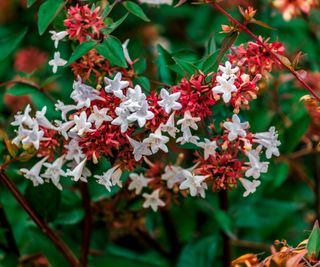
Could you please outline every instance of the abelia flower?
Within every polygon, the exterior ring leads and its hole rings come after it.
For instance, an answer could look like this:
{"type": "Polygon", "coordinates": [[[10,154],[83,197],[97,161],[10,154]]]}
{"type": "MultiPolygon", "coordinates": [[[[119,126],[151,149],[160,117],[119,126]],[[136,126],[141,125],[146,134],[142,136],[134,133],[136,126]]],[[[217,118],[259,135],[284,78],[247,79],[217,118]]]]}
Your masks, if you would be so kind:
{"type": "Polygon", "coordinates": [[[154,132],[156,133],[150,133],[149,137],[148,137],[142,141],[150,146],[151,150],[153,154],[157,153],[159,150],[159,149],[166,153],[168,153],[168,148],[165,144],[169,141],[169,137],[165,136],[163,136],[160,128],[159,128],[154,132]]]}
{"type": "Polygon", "coordinates": [[[162,107],[163,107],[166,113],[170,114],[172,110],[179,110],[183,107],[182,106],[179,102],[176,101],[180,98],[181,92],[174,93],[170,95],[168,91],[166,89],[162,88],[160,92],[160,95],[162,99],[161,101],[158,101],[158,104],[162,107]]]}
{"type": "MultiPolygon", "coordinates": [[[[21,140],[21,143],[26,146],[31,145],[37,150],[39,149],[40,143],[40,142],[43,138],[44,134],[43,130],[40,130],[39,127],[38,123],[34,120],[33,126],[32,129],[28,129],[22,128],[24,127],[19,128],[18,135],[18,140],[21,140]]],[[[13,143],[16,143],[14,138],[13,143]]]]}
{"type": "Polygon", "coordinates": [[[180,132],[179,131],[179,129],[175,127],[174,116],[175,118],[175,113],[172,113],[165,124],[161,123],[159,127],[163,132],[167,132],[171,137],[176,138],[176,133],[180,132]]]}
{"type": "Polygon", "coordinates": [[[182,131],[183,135],[175,140],[177,143],[181,143],[182,145],[186,143],[192,143],[196,145],[198,144],[198,140],[201,139],[197,136],[192,135],[191,131],[189,127],[182,129],[182,131]]]}
{"type": "Polygon", "coordinates": [[[97,182],[102,185],[104,185],[109,192],[111,191],[111,187],[117,185],[120,187],[122,187],[122,183],[120,179],[121,175],[122,175],[122,171],[119,167],[119,165],[117,165],[111,168],[106,172],[101,175],[94,175],[95,178],[99,180],[97,182]]]}
{"type": "Polygon", "coordinates": [[[66,150],[66,160],[73,160],[77,163],[79,164],[81,160],[81,159],[85,158],[85,154],[84,156],[82,149],[79,145],[79,144],[78,140],[75,139],[71,139],[69,143],[64,146],[64,147],[66,150]]]}
{"type": "Polygon", "coordinates": [[[11,123],[12,126],[23,126],[23,125],[31,128],[33,125],[34,121],[29,114],[30,114],[31,110],[31,108],[29,104],[25,107],[24,113],[23,114],[19,111],[14,117],[15,120],[12,122],[11,123]]]}
{"type": "Polygon", "coordinates": [[[273,155],[278,157],[280,155],[278,147],[279,145],[280,147],[281,143],[278,139],[278,134],[273,125],[272,127],[270,127],[268,132],[266,132],[258,133],[254,134],[254,142],[255,142],[261,145],[266,148],[266,155],[267,159],[270,159],[272,156],[273,155]]]}
{"type": "Polygon", "coordinates": [[[94,131],[90,128],[92,127],[92,123],[87,120],[87,115],[85,111],[82,111],[80,114],[80,116],[76,115],[74,115],[74,119],[75,125],[71,130],[70,128],[70,132],[74,132],[81,136],[85,133],[90,131],[94,131]]]}
{"type": "Polygon", "coordinates": [[[204,149],[204,159],[207,160],[211,155],[214,156],[216,152],[217,147],[217,142],[215,141],[211,141],[205,137],[204,142],[201,142],[197,143],[198,146],[204,149]]]}
{"type": "Polygon", "coordinates": [[[55,105],[55,108],[58,112],[58,110],[61,111],[61,117],[65,122],[67,119],[67,113],[69,113],[69,112],[77,109],[77,106],[75,105],[66,105],[61,101],[59,99],[55,105]]]}
{"type": "Polygon", "coordinates": [[[209,177],[205,176],[196,176],[189,171],[187,170],[183,170],[182,173],[185,178],[185,180],[180,184],[179,189],[182,190],[188,189],[191,196],[195,196],[199,194],[203,199],[205,196],[205,191],[207,188],[207,184],[203,181],[209,177]]]}
{"type": "Polygon", "coordinates": [[[128,121],[133,122],[137,121],[139,126],[141,128],[146,124],[147,120],[151,120],[154,116],[154,114],[150,111],[148,109],[149,107],[147,101],[144,101],[141,106],[141,108],[136,111],[128,116],[128,121]]]}
{"type": "Polygon", "coordinates": [[[35,120],[37,121],[38,125],[48,129],[56,130],[57,129],[45,116],[47,109],[47,108],[48,107],[44,106],[41,111],[37,111],[36,113],[35,120]]]}
{"type": "Polygon", "coordinates": [[[241,183],[245,189],[246,190],[243,195],[245,197],[246,197],[250,194],[255,192],[257,187],[262,183],[258,180],[249,181],[248,179],[243,178],[239,178],[239,179],[241,183]]]}
{"type": "Polygon", "coordinates": [[[103,123],[103,122],[107,121],[111,121],[113,120],[111,116],[107,115],[107,112],[110,110],[107,108],[103,108],[99,110],[97,106],[93,106],[93,111],[88,118],[88,122],[94,123],[96,128],[99,128],[103,123]]]}
{"type": "Polygon", "coordinates": [[[47,159],[47,157],[44,158],[38,162],[29,170],[25,168],[20,169],[20,172],[23,173],[24,177],[27,179],[31,180],[34,186],[37,186],[44,183],[44,181],[40,176],[41,169],[43,165],[43,164],[47,159]]]}
{"type": "Polygon", "coordinates": [[[268,162],[260,162],[260,156],[259,158],[260,149],[256,149],[258,150],[252,150],[247,152],[246,154],[249,159],[249,164],[248,162],[249,168],[245,173],[245,176],[248,177],[252,177],[255,179],[259,178],[261,173],[266,173],[268,169],[268,162]]]}
{"type": "Polygon", "coordinates": [[[53,73],[56,73],[58,69],[58,67],[62,67],[62,66],[66,65],[67,61],[61,58],[60,56],[60,52],[55,52],[54,54],[54,58],[51,60],[50,60],[48,64],[53,67],[52,68],[53,73]]]}
{"type": "Polygon", "coordinates": [[[54,31],[49,31],[49,32],[51,35],[51,40],[55,41],[54,42],[54,47],[57,48],[58,48],[59,41],[60,41],[65,38],[68,34],[68,32],[66,31],[62,31],[58,32],[54,31]]]}
{"type": "Polygon", "coordinates": [[[129,123],[128,117],[130,114],[129,110],[124,107],[122,106],[124,105],[121,105],[115,109],[115,112],[118,117],[115,118],[111,123],[111,124],[120,126],[121,128],[121,133],[125,133],[127,130],[129,126],[130,121],[129,123]]]}
{"type": "Polygon", "coordinates": [[[198,122],[202,119],[199,117],[192,117],[191,113],[188,111],[186,111],[183,118],[177,121],[177,125],[181,125],[181,130],[183,131],[185,129],[189,128],[189,127],[195,130],[199,129],[196,123],[197,122],[198,122]]]}
{"type": "Polygon", "coordinates": [[[86,158],[79,163],[80,164],[75,165],[73,170],[67,169],[66,176],[71,176],[72,178],[72,180],[76,181],[76,182],[80,180],[84,182],[87,182],[86,175],[84,171],[87,160],[87,158],[86,158]]]}
{"type": "Polygon", "coordinates": [[[52,163],[45,162],[43,165],[47,168],[45,172],[41,175],[42,177],[47,179],[47,180],[52,182],[59,190],[62,190],[62,186],[60,183],[60,176],[65,176],[65,173],[62,168],[65,159],[65,155],[62,155],[62,156],[58,158],[52,163]]]}
{"type": "Polygon", "coordinates": [[[128,46],[130,39],[127,39],[122,45],[123,52],[126,60],[129,65],[132,65],[133,63],[133,62],[130,57],[128,50],[128,46]]]}
{"type": "Polygon", "coordinates": [[[232,64],[228,61],[226,61],[225,64],[225,66],[221,65],[220,64],[219,69],[222,73],[222,77],[227,80],[231,78],[232,78],[236,77],[236,73],[239,71],[239,67],[235,66],[236,67],[232,68],[232,64]]]}
{"type": "Polygon", "coordinates": [[[222,94],[223,101],[226,103],[229,103],[233,92],[237,92],[238,88],[234,85],[235,79],[234,77],[227,79],[222,76],[217,76],[216,79],[218,83],[219,84],[212,88],[212,92],[215,94],[222,94]]]}
{"type": "Polygon", "coordinates": [[[152,153],[149,147],[149,144],[142,142],[137,141],[133,139],[128,136],[127,137],[130,143],[133,148],[133,154],[136,161],[139,161],[142,157],[143,156],[148,156],[152,155],[152,153]]]}
{"type": "Polygon", "coordinates": [[[127,81],[122,81],[122,76],[121,72],[118,72],[113,79],[110,79],[106,77],[104,79],[105,85],[105,91],[108,93],[112,93],[117,97],[121,99],[124,97],[123,91],[121,91],[129,86],[129,82],[127,81]]]}
{"type": "Polygon", "coordinates": [[[128,190],[135,190],[135,194],[140,194],[143,188],[146,187],[151,180],[151,179],[146,178],[143,174],[131,173],[129,176],[131,180],[129,186],[128,185],[128,190]]]}
{"type": "Polygon", "coordinates": [[[241,123],[240,119],[235,113],[232,117],[232,122],[228,121],[223,123],[224,128],[228,130],[229,131],[228,136],[229,141],[233,141],[234,140],[238,137],[244,137],[246,136],[246,132],[245,129],[247,129],[249,125],[249,123],[247,122],[241,123]]]}
{"type": "Polygon", "coordinates": [[[165,206],[165,203],[161,200],[159,195],[160,191],[160,189],[157,189],[150,194],[144,193],[143,196],[145,199],[144,204],[143,202],[143,207],[148,209],[150,206],[155,213],[158,209],[158,207],[162,207],[165,206]]]}

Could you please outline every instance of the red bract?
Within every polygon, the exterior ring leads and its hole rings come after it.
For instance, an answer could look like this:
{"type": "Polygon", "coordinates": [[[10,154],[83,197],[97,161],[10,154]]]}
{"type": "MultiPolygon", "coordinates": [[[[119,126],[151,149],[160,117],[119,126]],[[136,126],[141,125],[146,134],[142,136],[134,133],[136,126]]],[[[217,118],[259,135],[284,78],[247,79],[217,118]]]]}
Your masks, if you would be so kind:
{"type": "Polygon", "coordinates": [[[47,129],[49,128],[41,127],[40,125],[40,131],[41,129],[44,133],[43,138],[44,140],[40,142],[39,151],[38,149],[37,155],[40,157],[44,157],[48,156],[48,161],[53,161],[55,157],[55,153],[59,152],[60,146],[60,141],[59,143],[60,137],[57,132],[58,131],[47,129]]]}
{"type": "Polygon", "coordinates": [[[70,38],[74,38],[80,42],[80,43],[86,41],[88,37],[92,39],[99,39],[102,34],[101,31],[105,26],[102,18],[98,14],[100,7],[98,7],[92,11],[89,9],[88,5],[80,6],[77,4],[76,6],[72,6],[68,9],[67,18],[64,22],[64,24],[67,28],[66,30],[69,34],[70,38]]]}
{"type": "Polygon", "coordinates": [[[47,53],[42,51],[35,47],[29,47],[21,50],[16,53],[15,58],[14,67],[16,71],[20,72],[31,73],[36,70],[40,68],[48,59],[48,57],[47,53]]]}
{"type": "Polygon", "coordinates": [[[165,112],[162,107],[159,106],[157,102],[161,100],[157,94],[156,90],[155,92],[154,90],[149,97],[148,95],[147,98],[149,106],[149,110],[154,113],[154,118],[146,123],[145,127],[149,129],[153,132],[158,128],[161,123],[165,123],[166,122],[168,118],[168,114],[166,113],[165,112]]]}
{"type": "MultiPolygon", "coordinates": [[[[231,48],[232,54],[227,55],[228,59],[232,64],[237,65],[245,73],[251,74],[252,78],[258,74],[260,74],[267,77],[270,71],[271,73],[273,67],[280,67],[280,65],[270,54],[265,48],[260,45],[256,42],[251,42],[251,41],[245,44],[241,44],[240,46],[231,48]]],[[[284,55],[285,49],[281,42],[275,41],[277,42],[269,43],[269,39],[266,39],[264,42],[262,37],[258,38],[275,53],[280,55],[284,55]]]]}
{"type": "Polygon", "coordinates": [[[208,116],[212,115],[212,105],[216,102],[213,96],[211,91],[212,85],[212,81],[215,77],[209,77],[203,74],[193,76],[188,80],[183,78],[179,84],[170,88],[173,93],[180,92],[181,95],[178,102],[182,104],[182,108],[175,113],[179,114],[183,114],[187,111],[189,111],[193,117],[199,117],[203,119],[208,116]],[[211,81],[205,81],[209,79],[211,81]]]}

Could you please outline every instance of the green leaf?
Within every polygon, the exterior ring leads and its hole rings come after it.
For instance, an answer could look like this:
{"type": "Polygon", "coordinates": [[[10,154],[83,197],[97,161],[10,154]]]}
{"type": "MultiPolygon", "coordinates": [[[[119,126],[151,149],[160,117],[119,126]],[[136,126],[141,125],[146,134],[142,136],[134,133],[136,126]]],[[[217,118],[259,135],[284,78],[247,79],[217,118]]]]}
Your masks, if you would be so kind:
{"type": "Polygon", "coordinates": [[[103,33],[108,34],[110,34],[116,29],[120,26],[127,17],[129,13],[126,13],[123,17],[116,21],[108,25],[107,28],[103,29],[102,28],[103,33]]]}
{"type": "Polygon", "coordinates": [[[112,36],[108,36],[104,41],[102,44],[98,45],[96,49],[102,55],[108,60],[109,60],[112,65],[115,65],[126,69],[127,65],[123,51],[122,45],[121,43],[116,37],[112,36]]]}
{"type": "Polygon", "coordinates": [[[0,52],[1,50],[0,57],[0,61],[4,60],[6,57],[10,55],[22,40],[26,34],[27,32],[27,28],[24,28],[23,30],[16,32],[13,31],[12,33],[6,36],[0,36],[0,52]]]}
{"type": "Polygon", "coordinates": [[[27,0],[27,6],[28,8],[32,6],[37,0],[27,0]]]}
{"type": "Polygon", "coordinates": [[[218,65],[220,61],[225,54],[231,47],[238,37],[239,36],[239,32],[231,32],[224,38],[221,44],[220,50],[216,60],[217,60],[218,65]]]}
{"type": "Polygon", "coordinates": [[[72,54],[69,60],[65,66],[68,66],[81,57],[86,54],[92,49],[96,46],[96,42],[94,41],[90,41],[88,42],[84,42],[82,43],[78,46],[76,48],[72,54]]]}
{"type": "Polygon", "coordinates": [[[35,187],[32,183],[28,183],[27,190],[26,188],[25,196],[28,201],[31,205],[45,220],[49,222],[54,220],[58,214],[60,203],[61,197],[61,193],[54,185],[50,183],[46,183],[42,185],[35,187]]]}
{"type": "Polygon", "coordinates": [[[205,57],[198,63],[198,67],[202,70],[204,74],[208,74],[208,73],[216,71],[218,64],[217,57],[219,53],[220,50],[218,50],[213,53],[205,57]]]}
{"type": "Polygon", "coordinates": [[[37,92],[37,88],[31,85],[30,85],[23,83],[16,83],[15,85],[7,90],[6,93],[15,96],[20,96],[25,95],[32,94],[36,92],[37,92]]]}
{"type": "Polygon", "coordinates": [[[130,1],[127,1],[123,3],[124,7],[131,13],[136,16],[147,22],[151,20],[146,16],[146,15],[142,9],[139,5],[135,3],[130,1]]]}
{"type": "Polygon", "coordinates": [[[150,92],[150,84],[149,79],[143,76],[140,76],[136,78],[135,77],[134,81],[137,85],[138,84],[144,89],[148,92],[150,92]]]}
{"type": "Polygon", "coordinates": [[[173,78],[171,74],[170,68],[168,66],[173,64],[175,63],[170,53],[164,48],[160,45],[159,46],[158,44],[157,49],[159,53],[159,56],[156,61],[158,68],[158,72],[160,77],[160,81],[167,84],[172,84],[173,82],[173,78]]]}
{"type": "Polygon", "coordinates": [[[181,76],[188,77],[192,75],[197,71],[197,67],[194,65],[188,62],[175,57],[173,57],[174,61],[176,62],[178,67],[182,70],[183,75],[181,76]]]}
{"type": "Polygon", "coordinates": [[[133,67],[136,74],[140,74],[144,72],[146,70],[147,64],[146,59],[142,58],[141,58],[133,64],[133,67]]]}
{"type": "Polygon", "coordinates": [[[40,6],[38,14],[38,26],[39,34],[42,35],[46,30],[50,24],[58,14],[64,6],[67,3],[62,0],[47,0],[40,6]]]}
{"type": "Polygon", "coordinates": [[[214,34],[212,34],[207,42],[206,49],[206,54],[209,55],[210,55],[216,52],[217,51],[216,42],[214,34]]]}
{"type": "Polygon", "coordinates": [[[225,234],[232,238],[234,238],[235,237],[232,231],[232,219],[225,211],[217,209],[213,212],[214,219],[215,218],[218,223],[219,227],[222,229],[225,234]]]}
{"type": "Polygon", "coordinates": [[[314,225],[313,229],[310,235],[306,246],[308,253],[308,255],[315,259],[320,259],[320,230],[318,221],[316,221],[314,225]]]}

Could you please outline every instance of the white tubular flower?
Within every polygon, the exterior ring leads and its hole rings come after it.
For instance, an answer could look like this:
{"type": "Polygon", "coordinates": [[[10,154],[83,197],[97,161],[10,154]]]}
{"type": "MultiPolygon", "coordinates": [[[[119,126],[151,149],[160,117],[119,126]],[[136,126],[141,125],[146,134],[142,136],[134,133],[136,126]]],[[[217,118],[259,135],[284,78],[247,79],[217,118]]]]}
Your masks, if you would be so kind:
{"type": "Polygon", "coordinates": [[[89,122],[94,123],[95,123],[96,128],[98,128],[104,123],[102,122],[108,121],[112,121],[112,117],[108,115],[107,114],[107,113],[109,109],[107,108],[103,108],[99,110],[97,106],[93,106],[93,113],[91,113],[88,119],[89,122]]]}
{"type": "Polygon", "coordinates": [[[57,32],[55,31],[49,31],[49,32],[51,35],[51,40],[55,41],[54,42],[54,47],[57,48],[58,48],[59,41],[65,38],[68,34],[68,32],[66,31],[57,32]]]}
{"type": "Polygon", "coordinates": [[[37,186],[44,183],[44,181],[40,176],[41,169],[43,164],[47,159],[49,157],[45,157],[37,163],[29,170],[25,168],[20,169],[20,172],[23,173],[24,177],[27,179],[31,180],[34,186],[37,186]]]}
{"type": "Polygon", "coordinates": [[[133,63],[129,55],[128,48],[128,46],[130,39],[127,39],[122,45],[123,52],[126,60],[127,62],[127,63],[131,65],[133,63]]]}
{"type": "Polygon", "coordinates": [[[183,107],[182,106],[179,102],[175,102],[180,98],[181,92],[174,93],[170,95],[168,91],[166,89],[162,88],[160,93],[160,97],[163,99],[160,101],[158,101],[159,106],[163,107],[166,113],[170,114],[171,112],[171,110],[179,110],[183,107]]]}
{"type": "Polygon", "coordinates": [[[268,132],[266,132],[258,133],[254,134],[255,139],[253,141],[261,145],[266,148],[266,157],[269,159],[274,155],[278,157],[280,154],[278,147],[279,145],[280,147],[281,143],[278,139],[278,134],[274,126],[270,127],[268,132]]]}
{"type": "MultiPolygon", "coordinates": [[[[172,189],[175,184],[179,184],[185,180],[186,179],[183,173],[183,168],[179,166],[169,165],[165,167],[165,172],[162,174],[161,179],[167,181],[167,187],[170,189],[172,189]]],[[[195,165],[190,168],[186,169],[186,170],[191,172],[197,165],[195,165]]]]}
{"type": "Polygon", "coordinates": [[[221,76],[217,76],[216,79],[218,83],[218,85],[212,88],[212,92],[215,94],[222,94],[223,101],[228,104],[230,100],[233,92],[237,92],[237,88],[234,84],[234,78],[231,78],[228,80],[221,76]]]}
{"type": "Polygon", "coordinates": [[[205,191],[207,188],[207,184],[203,181],[208,177],[206,176],[196,176],[189,171],[187,170],[183,170],[183,174],[185,178],[185,180],[180,184],[179,189],[182,190],[189,189],[190,195],[193,196],[200,195],[203,199],[205,196],[205,191]]]}
{"type": "Polygon", "coordinates": [[[32,128],[33,126],[34,120],[30,117],[29,113],[31,112],[31,108],[29,104],[25,107],[24,113],[22,114],[20,110],[14,117],[15,120],[10,124],[13,126],[20,126],[24,125],[29,127],[32,128]]]}
{"type": "Polygon", "coordinates": [[[249,127],[249,123],[247,122],[241,123],[240,119],[235,113],[232,117],[232,122],[224,122],[223,127],[224,125],[224,128],[230,131],[228,135],[229,142],[235,140],[238,136],[240,137],[244,137],[246,136],[246,132],[245,129],[249,127]]]}
{"type": "Polygon", "coordinates": [[[131,112],[135,112],[141,109],[141,108],[143,104],[147,104],[146,97],[146,96],[142,91],[141,87],[138,85],[137,85],[133,88],[128,88],[128,90],[126,96],[125,102],[123,102],[123,105],[131,112]]]}
{"type": "Polygon", "coordinates": [[[147,101],[144,101],[142,104],[140,109],[133,113],[128,116],[128,121],[133,122],[137,121],[140,128],[142,128],[145,124],[147,120],[150,120],[154,118],[154,116],[153,112],[149,111],[148,108],[149,108],[148,105],[147,101]]]}
{"type": "Polygon", "coordinates": [[[247,197],[250,193],[254,193],[256,190],[256,188],[262,183],[258,180],[253,180],[252,182],[244,178],[239,178],[239,179],[241,183],[245,189],[246,190],[243,195],[245,197],[247,197]]]}
{"type": "Polygon", "coordinates": [[[73,86],[73,90],[70,96],[77,104],[76,108],[79,109],[85,107],[89,108],[91,104],[91,101],[98,100],[105,101],[105,99],[100,96],[99,97],[100,92],[92,87],[82,83],[81,77],[79,75],[78,77],[78,81],[74,81],[73,86]]]}
{"type": "Polygon", "coordinates": [[[57,129],[53,124],[52,126],[52,124],[45,116],[47,109],[47,108],[48,107],[44,106],[41,111],[37,111],[35,116],[36,120],[39,125],[40,126],[44,127],[48,129],[58,130],[57,129]]]}
{"type": "Polygon", "coordinates": [[[52,73],[56,73],[58,68],[59,67],[63,66],[68,62],[60,57],[60,52],[56,52],[54,53],[54,57],[53,59],[49,61],[49,65],[53,67],[52,71],[54,72],[52,73]]]}
{"type": "Polygon", "coordinates": [[[39,130],[39,126],[37,122],[34,120],[33,126],[32,130],[24,129],[21,130],[21,134],[24,136],[21,141],[23,145],[27,145],[32,144],[36,150],[38,150],[40,145],[40,142],[43,138],[44,133],[43,130],[39,130]]]}
{"type": "Polygon", "coordinates": [[[75,126],[69,131],[71,132],[75,132],[80,136],[87,132],[93,131],[91,128],[92,124],[88,121],[87,120],[87,115],[85,111],[82,111],[80,114],[80,116],[76,115],[74,117],[75,126]]]}
{"type": "Polygon", "coordinates": [[[84,160],[77,165],[76,166],[73,170],[67,169],[66,176],[70,176],[73,177],[72,180],[76,181],[76,182],[80,180],[86,182],[87,182],[86,175],[83,174],[87,159],[86,157],[84,160]]]}
{"type": "Polygon", "coordinates": [[[69,129],[71,129],[75,124],[75,122],[73,121],[68,121],[64,122],[57,120],[55,120],[55,124],[58,126],[56,128],[59,133],[66,139],[64,140],[68,140],[69,138],[68,133],[69,129]]]}
{"type": "Polygon", "coordinates": [[[66,158],[66,160],[73,160],[78,164],[80,163],[81,159],[85,158],[85,156],[82,151],[81,147],[79,145],[78,141],[75,139],[71,139],[69,143],[64,146],[67,151],[66,158]]]}
{"type": "Polygon", "coordinates": [[[159,196],[160,190],[161,189],[157,189],[150,194],[145,193],[142,195],[145,199],[144,203],[143,204],[143,208],[147,208],[151,207],[154,212],[156,212],[158,209],[158,207],[162,207],[165,206],[165,203],[161,200],[159,196]]]}
{"type": "Polygon", "coordinates": [[[249,163],[248,164],[250,168],[246,171],[245,176],[247,177],[251,177],[251,176],[255,179],[259,178],[261,173],[265,173],[269,170],[268,169],[269,162],[260,162],[259,152],[261,152],[258,150],[252,150],[246,153],[246,154],[249,159],[249,163]]]}
{"type": "Polygon", "coordinates": [[[62,190],[62,187],[60,183],[60,176],[65,176],[65,172],[61,169],[64,163],[65,154],[57,159],[52,163],[47,163],[47,162],[43,164],[47,169],[46,169],[45,173],[41,175],[42,177],[52,181],[53,184],[60,190],[62,190]]]}
{"type": "Polygon", "coordinates": [[[182,129],[183,135],[184,136],[177,138],[176,142],[181,144],[182,145],[186,143],[192,143],[196,145],[198,144],[198,140],[201,139],[197,136],[193,136],[189,127],[182,129]]]}
{"type": "Polygon", "coordinates": [[[120,187],[122,187],[122,183],[120,179],[121,175],[122,175],[122,171],[119,167],[119,165],[117,165],[107,170],[109,171],[105,172],[101,175],[95,175],[94,177],[99,180],[97,182],[100,184],[104,185],[109,192],[111,191],[111,187],[117,185],[120,187]]]}
{"type": "Polygon", "coordinates": [[[121,131],[122,133],[126,132],[129,126],[128,115],[129,117],[130,113],[126,108],[121,107],[121,105],[115,109],[115,112],[118,117],[114,119],[113,120],[111,123],[113,125],[117,125],[121,127],[121,131]]]}
{"type": "Polygon", "coordinates": [[[148,144],[149,144],[152,152],[153,154],[157,153],[160,148],[163,152],[168,153],[168,148],[165,144],[169,141],[169,137],[165,136],[162,135],[161,130],[159,127],[155,132],[156,133],[150,133],[149,137],[143,140],[143,143],[148,144]]]}
{"type": "Polygon", "coordinates": [[[59,99],[55,105],[55,107],[57,111],[60,110],[61,112],[61,116],[64,121],[68,120],[67,119],[66,117],[68,112],[72,111],[73,110],[77,109],[77,106],[73,105],[66,105],[61,101],[59,99]]]}
{"type": "Polygon", "coordinates": [[[182,132],[185,129],[190,127],[191,128],[195,130],[199,129],[196,123],[202,119],[199,117],[192,117],[192,116],[189,110],[184,113],[184,117],[182,119],[178,120],[177,125],[181,125],[182,132]]]}
{"type": "Polygon", "coordinates": [[[143,188],[146,187],[151,180],[142,175],[144,174],[131,173],[129,176],[131,180],[128,189],[131,190],[135,190],[135,194],[140,194],[143,188]]]}
{"type": "Polygon", "coordinates": [[[133,154],[136,161],[139,161],[142,157],[143,156],[148,156],[152,155],[152,153],[150,149],[148,144],[141,142],[137,141],[133,139],[128,136],[127,137],[130,143],[134,150],[133,149],[133,154]]]}
{"type": "Polygon", "coordinates": [[[236,76],[234,75],[239,71],[239,67],[235,66],[237,67],[232,68],[232,64],[228,61],[226,61],[225,64],[225,66],[221,65],[220,64],[219,69],[222,73],[222,77],[226,79],[228,79],[236,76]]]}
{"type": "Polygon", "coordinates": [[[174,116],[176,114],[172,113],[165,124],[161,124],[160,127],[161,131],[166,132],[171,136],[171,137],[176,138],[176,133],[180,132],[179,131],[178,128],[175,127],[174,116]]]}
{"type": "Polygon", "coordinates": [[[122,90],[129,86],[129,82],[127,81],[122,81],[122,76],[121,72],[118,72],[115,76],[113,80],[106,77],[104,78],[105,86],[105,91],[108,93],[112,93],[117,97],[121,99],[124,97],[122,90]]]}
{"type": "Polygon", "coordinates": [[[210,141],[210,140],[205,138],[204,141],[205,142],[199,142],[197,145],[202,148],[204,149],[204,159],[206,160],[212,155],[214,156],[216,152],[217,146],[218,148],[216,141],[210,141]]]}

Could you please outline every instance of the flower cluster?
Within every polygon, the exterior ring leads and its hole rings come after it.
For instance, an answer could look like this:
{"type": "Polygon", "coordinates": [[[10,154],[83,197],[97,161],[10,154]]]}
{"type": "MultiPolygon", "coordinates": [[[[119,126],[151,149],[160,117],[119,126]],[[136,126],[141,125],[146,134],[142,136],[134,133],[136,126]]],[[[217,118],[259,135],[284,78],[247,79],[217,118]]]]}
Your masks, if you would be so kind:
{"type": "Polygon", "coordinates": [[[18,126],[17,135],[13,142],[26,148],[32,146],[42,159],[29,170],[21,169],[22,173],[36,185],[49,180],[61,190],[60,177],[70,177],[75,181],[87,181],[92,174],[85,164],[89,161],[96,163],[105,157],[113,164],[112,168],[101,174],[94,175],[98,182],[110,190],[115,186],[123,187],[124,182],[121,178],[123,171],[130,171],[129,179],[126,183],[127,189],[144,198],[143,207],[155,210],[169,203],[174,193],[181,192],[184,196],[188,191],[191,196],[205,197],[205,192],[210,184],[214,190],[232,189],[240,182],[246,190],[244,196],[254,192],[260,183],[258,179],[261,173],[266,173],[269,163],[261,160],[264,152],[266,158],[270,159],[272,155],[279,156],[279,143],[274,126],[267,132],[252,134],[249,130],[249,123],[240,121],[239,116],[235,114],[229,119],[218,122],[220,127],[205,126],[203,120],[214,113],[215,104],[231,105],[237,113],[255,97],[257,89],[256,81],[260,78],[259,73],[253,80],[239,68],[227,61],[224,65],[220,65],[218,73],[209,75],[199,74],[195,75],[189,80],[183,79],[179,85],[161,89],[159,93],[153,91],[148,97],[139,85],[132,86],[132,81],[123,77],[121,71],[112,77],[104,77],[104,87],[99,86],[95,88],[84,83],[79,76],[74,83],[70,97],[75,103],[67,105],[60,101],[56,102],[56,109],[61,112],[61,120],[57,120],[52,123],[45,117],[46,109],[36,112],[35,119],[30,116],[31,109],[28,105],[23,113],[18,113],[12,125],[18,126]],[[157,153],[168,153],[169,149],[181,151],[185,145],[191,145],[195,151],[195,165],[188,168],[166,161],[153,163],[148,159],[157,153]],[[149,167],[145,172],[133,172],[143,164],[143,159],[149,167]],[[211,136],[205,135],[202,132],[211,130],[211,136]],[[43,165],[47,169],[41,173],[43,165]]]}

